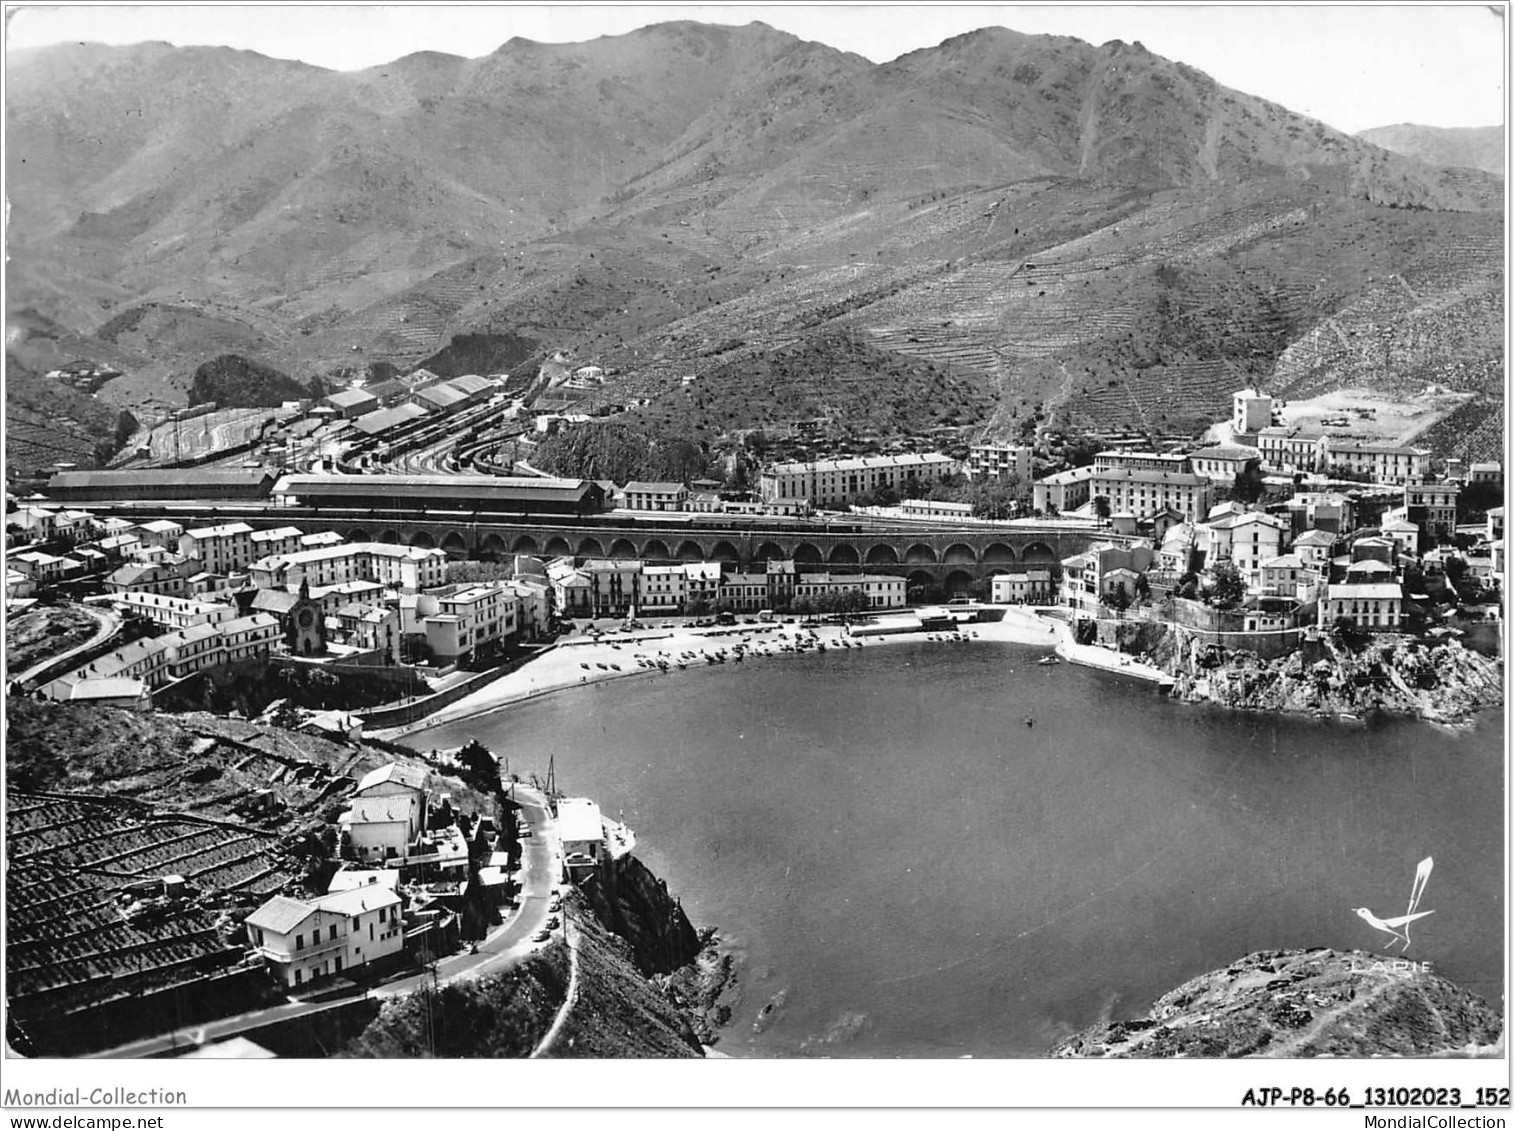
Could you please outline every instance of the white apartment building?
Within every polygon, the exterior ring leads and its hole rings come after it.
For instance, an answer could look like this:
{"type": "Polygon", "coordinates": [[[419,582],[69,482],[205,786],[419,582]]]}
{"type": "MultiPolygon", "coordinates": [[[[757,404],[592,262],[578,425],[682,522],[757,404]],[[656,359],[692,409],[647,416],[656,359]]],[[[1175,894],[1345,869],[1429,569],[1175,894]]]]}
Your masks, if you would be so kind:
{"type": "Polygon", "coordinates": [[[514,639],[517,633],[517,594],[506,581],[469,586],[449,596],[437,596],[439,612],[425,618],[423,622],[428,646],[437,662],[449,663],[479,655],[483,651],[500,646],[514,639]]]}
{"type": "Polygon", "coordinates": [[[274,555],[296,552],[302,548],[301,541],[304,536],[302,531],[292,525],[271,529],[254,531],[250,537],[253,548],[252,561],[274,555]]]}
{"type": "Polygon", "coordinates": [[[1052,581],[1050,569],[1043,567],[1031,567],[1022,572],[1008,572],[996,574],[991,578],[991,602],[997,604],[1051,604],[1055,598],[1055,591],[1052,581]]]}
{"type": "Polygon", "coordinates": [[[199,624],[223,624],[236,618],[236,606],[216,601],[198,601],[191,597],[172,597],[165,593],[125,592],[111,597],[112,603],[125,610],[164,628],[179,629],[199,624]]]}
{"type": "Polygon", "coordinates": [[[641,575],[641,592],[639,610],[648,614],[681,612],[686,606],[688,589],[687,574],[684,564],[660,566],[644,564],[641,575]]]}
{"type": "Polygon", "coordinates": [[[1096,472],[1124,470],[1187,473],[1191,472],[1190,457],[1182,454],[1132,450],[1109,449],[1097,453],[1093,465],[1096,472]]]}
{"type": "Polygon", "coordinates": [[[1171,509],[1190,519],[1197,519],[1205,515],[1213,493],[1213,485],[1209,479],[1186,472],[1114,469],[1095,472],[1089,487],[1091,497],[1104,496],[1109,499],[1112,513],[1127,511],[1142,519],[1148,518],[1160,510],[1171,509]]]}
{"type": "Polygon", "coordinates": [[[359,968],[403,950],[404,934],[400,895],[388,885],[374,883],[304,901],[275,895],[244,920],[249,939],[279,981],[290,988],[305,985],[322,978],[359,968]]]}
{"type": "Polygon", "coordinates": [[[1014,476],[1024,481],[1030,481],[1032,474],[1032,449],[1026,445],[986,444],[971,445],[966,470],[972,479],[1002,479],[1014,476]]]}
{"type": "Polygon", "coordinates": [[[1273,406],[1273,398],[1248,387],[1233,394],[1233,409],[1231,423],[1233,434],[1256,434],[1271,426],[1273,406]]]}
{"type": "Polygon", "coordinates": [[[1266,467],[1271,470],[1287,473],[1316,471],[1320,462],[1321,448],[1324,435],[1318,431],[1269,425],[1257,433],[1256,444],[1266,467]]]}
{"type": "Polygon", "coordinates": [[[185,530],[182,524],[169,520],[164,519],[150,521],[139,525],[136,530],[143,544],[147,546],[157,547],[177,552],[185,530]]]}
{"type": "Polygon", "coordinates": [[[765,502],[805,500],[812,506],[833,507],[844,505],[857,496],[886,487],[898,491],[913,483],[934,483],[960,470],[959,462],[941,453],[914,453],[890,456],[880,456],[772,465],[760,475],[760,495],[765,502]]]}
{"type": "Polygon", "coordinates": [[[1282,518],[1259,512],[1248,512],[1222,518],[1208,524],[1209,540],[1206,562],[1208,567],[1221,560],[1231,560],[1251,588],[1259,584],[1261,564],[1280,556],[1287,541],[1288,525],[1282,518]]]}
{"type": "Polygon", "coordinates": [[[1041,512],[1056,511],[1060,513],[1074,510],[1088,502],[1091,496],[1091,482],[1096,470],[1092,465],[1064,470],[1044,477],[1033,484],[1033,507],[1041,512]]]}
{"type": "Polygon", "coordinates": [[[249,571],[254,585],[260,588],[284,588],[296,592],[305,581],[314,588],[354,581],[375,582],[408,593],[442,586],[446,580],[447,554],[441,550],[374,542],[326,546],[266,557],[253,562],[249,571]]]}
{"type": "Polygon", "coordinates": [[[1218,484],[1229,485],[1235,481],[1236,477],[1249,469],[1260,469],[1262,456],[1258,449],[1244,446],[1219,445],[1192,452],[1189,457],[1191,468],[1194,474],[1203,476],[1218,484]]]}
{"type": "Polygon", "coordinates": [[[66,559],[39,551],[28,551],[22,553],[7,555],[6,560],[7,568],[14,571],[39,584],[45,584],[59,579],[64,573],[66,559]]]}
{"type": "Polygon", "coordinates": [[[222,623],[218,626],[224,650],[224,662],[231,663],[257,656],[269,654],[280,639],[282,634],[278,618],[270,614],[261,612],[222,623]]]}
{"type": "Polygon", "coordinates": [[[796,576],[794,588],[794,601],[807,600],[814,602],[829,596],[854,591],[862,592],[868,610],[903,608],[906,603],[906,579],[887,575],[835,575],[824,573],[807,573],[796,576]]]}
{"type": "Polygon", "coordinates": [[[1402,627],[1403,603],[1403,588],[1398,582],[1349,582],[1327,585],[1324,597],[1318,602],[1319,626],[1330,629],[1341,618],[1346,618],[1364,630],[1397,631],[1402,627]]]}
{"type": "Polygon", "coordinates": [[[245,569],[254,559],[251,526],[239,522],[188,530],[179,539],[179,553],[186,557],[199,560],[207,571],[216,574],[226,574],[245,569]]]}
{"type": "Polygon", "coordinates": [[[691,605],[702,600],[712,604],[719,599],[723,580],[723,565],[719,562],[693,562],[684,564],[687,602],[691,605]]]}
{"type": "Polygon", "coordinates": [[[689,489],[683,483],[631,481],[621,491],[624,501],[622,505],[626,509],[641,511],[682,511],[686,509],[689,498],[689,489]]]}
{"type": "Polygon", "coordinates": [[[1309,565],[1297,554],[1285,554],[1263,562],[1259,571],[1259,579],[1256,589],[1261,594],[1291,598],[1302,603],[1313,599],[1315,587],[1320,583],[1320,572],[1309,565]]]}
{"type": "Polygon", "coordinates": [[[1422,478],[1426,471],[1429,454],[1427,450],[1404,445],[1368,442],[1327,437],[1323,444],[1321,464],[1327,471],[1345,472],[1370,476],[1375,483],[1403,484],[1422,478]]]}

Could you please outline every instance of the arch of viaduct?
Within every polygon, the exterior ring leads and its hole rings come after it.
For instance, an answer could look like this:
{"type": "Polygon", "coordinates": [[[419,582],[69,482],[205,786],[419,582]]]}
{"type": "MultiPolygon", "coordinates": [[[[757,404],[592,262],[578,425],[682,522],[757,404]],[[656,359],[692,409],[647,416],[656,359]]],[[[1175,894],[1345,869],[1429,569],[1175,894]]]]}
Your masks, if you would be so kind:
{"type": "Polygon", "coordinates": [[[429,521],[401,522],[355,519],[322,523],[352,539],[441,548],[453,557],[489,560],[516,554],[557,557],[638,559],[654,563],[722,561],[741,569],[761,570],[768,559],[794,560],[803,570],[889,574],[957,593],[979,589],[991,575],[1051,564],[1087,548],[1096,536],[1109,539],[1107,532],[1047,527],[972,529],[914,529],[832,533],[822,527],[753,532],[738,529],[575,526],[429,521]]]}

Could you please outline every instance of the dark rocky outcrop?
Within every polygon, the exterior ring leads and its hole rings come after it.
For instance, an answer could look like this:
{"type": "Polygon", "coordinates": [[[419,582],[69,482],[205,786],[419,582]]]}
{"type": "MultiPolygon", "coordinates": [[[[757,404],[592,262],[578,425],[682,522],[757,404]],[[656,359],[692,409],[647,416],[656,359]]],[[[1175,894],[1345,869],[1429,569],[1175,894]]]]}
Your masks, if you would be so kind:
{"type": "Polygon", "coordinates": [[[187,402],[191,407],[210,401],[223,408],[248,407],[276,407],[285,401],[324,395],[325,389],[318,377],[305,385],[274,368],[233,354],[224,354],[202,364],[195,371],[187,402]]]}
{"type": "Polygon", "coordinates": [[[1257,952],[1222,970],[1201,975],[1160,998],[1145,1018],[1099,1025],[1064,1040],[1051,1053],[1066,1058],[1473,1056],[1499,1055],[1503,1034],[1501,1017],[1482,1000],[1415,963],[1359,952],[1319,948],[1257,952]]]}
{"type": "Polygon", "coordinates": [[[645,975],[670,973],[694,959],[704,944],[678,902],[669,892],[666,883],[658,878],[636,856],[627,856],[612,863],[580,884],[580,889],[599,922],[629,942],[637,967],[645,975]]]}

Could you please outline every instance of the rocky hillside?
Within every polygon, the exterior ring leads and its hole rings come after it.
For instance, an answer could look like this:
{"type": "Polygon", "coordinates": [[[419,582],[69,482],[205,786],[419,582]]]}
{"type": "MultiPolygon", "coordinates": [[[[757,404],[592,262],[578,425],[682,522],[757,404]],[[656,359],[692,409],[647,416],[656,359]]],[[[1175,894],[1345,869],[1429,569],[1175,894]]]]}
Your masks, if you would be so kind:
{"type": "Polygon", "coordinates": [[[135,429],[135,421],[128,412],[119,411],[56,380],[45,377],[8,353],[6,358],[4,416],[6,475],[10,480],[49,476],[56,462],[70,462],[86,469],[105,465],[135,429]]]}
{"type": "Polygon", "coordinates": [[[1063,1058],[1285,1057],[1404,1057],[1497,1055],[1503,1043],[1502,1019],[1486,1002],[1416,965],[1358,951],[1339,952],[1324,948],[1257,952],[1222,970],[1200,976],[1159,999],[1145,1018],[1096,1026],[1060,1043],[1051,1054],[1063,1058]]]}
{"type": "Polygon", "coordinates": [[[564,905],[574,933],[573,955],[559,938],[503,974],[448,984],[433,998],[423,991],[388,1000],[376,1018],[338,1055],[357,1058],[502,1058],[530,1056],[547,1035],[568,993],[572,962],[578,966],[576,992],[564,1025],[543,1055],[559,1057],[699,1057],[703,1053],[688,1016],[641,973],[636,947],[603,924],[579,896],[573,895],[564,905]]]}
{"type": "Polygon", "coordinates": [[[1410,124],[1399,124],[1360,131],[1355,137],[1387,150],[1431,164],[1472,168],[1503,177],[1506,168],[1503,126],[1460,128],[1433,127],[1410,124]]]}
{"type": "Polygon", "coordinates": [[[1159,648],[1160,664],[1176,678],[1175,694],[1185,700],[1245,709],[1357,715],[1374,709],[1449,724],[1468,722],[1479,711],[1503,704],[1503,665],[1452,642],[1431,646],[1419,642],[1369,642],[1358,651],[1326,636],[1276,660],[1263,660],[1256,655],[1205,644],[1181,631],[1159,648]]]}

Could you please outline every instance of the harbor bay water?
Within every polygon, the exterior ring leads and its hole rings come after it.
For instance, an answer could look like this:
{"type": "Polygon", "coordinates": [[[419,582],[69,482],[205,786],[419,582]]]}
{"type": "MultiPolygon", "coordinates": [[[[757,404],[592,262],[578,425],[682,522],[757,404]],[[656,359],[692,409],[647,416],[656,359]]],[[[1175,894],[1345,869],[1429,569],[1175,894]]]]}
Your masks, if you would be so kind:
{"type": "Polygon", "coordinates": [[[1402,913],[1419,859],[1436,859],[1409,955],[1498,1006],[1503,1001],[1503,714],[1496,711],[1456,734],[1415,721],[1328,722],[1173,704],[1138,681],[1072,666],[1040,667],[1041,650],[1003,643],[916,643],[770,659],[589,686],[423,732],[408,741],[421,748],[458,746],[475,736],[508,761],[512,773],[545,775],[551,754],[564,792],[592,797],[637,829],[639,854],[670,886],[697,925],[714,925],[742,957],[743,996],[720,1047],[739,1056],[1040,1057],[1062,1035],[1102,1020],[1139,1016],[1167,989],[1258,949],[1316,946],[1381,952],[1382,939],[1351,910],[1364,905],[1383,916],[1402,913]]]}

